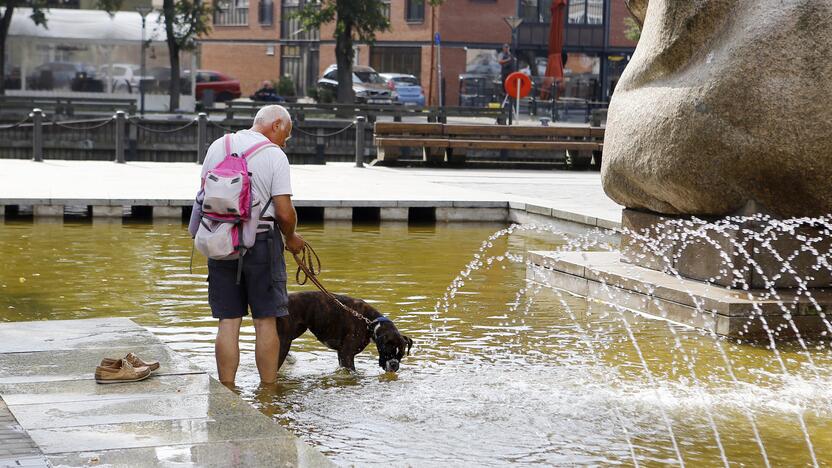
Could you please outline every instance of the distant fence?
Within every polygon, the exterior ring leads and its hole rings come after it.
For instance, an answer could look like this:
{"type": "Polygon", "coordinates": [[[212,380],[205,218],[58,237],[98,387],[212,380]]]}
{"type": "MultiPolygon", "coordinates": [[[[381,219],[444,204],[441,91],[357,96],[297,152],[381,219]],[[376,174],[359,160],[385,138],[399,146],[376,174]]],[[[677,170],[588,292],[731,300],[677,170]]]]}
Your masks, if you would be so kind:
{"type": "MultiPolygon", "coordinates": [[[[120,111],[108,118],[58,121],[36,108],[31,114],[17,122],[0,125],[0,159],[32,159],[38,161],[46,159],[173,162],[198,162],[211,142],[225,134],[250,127],[250,121],[213,121],[204,113],[194,117],[170,120],[132,117],[120,111]]],[[[372,141],[372,126],[364,126],[362,116],[351,122],[347,120],[306,121],[296,122],[292,137],[287,144],[286,152],[292,164],[323,164],[327,162],[348,161],[362,162],[375,156],[375,147],[363,144],[372,141]],[[358,128],[363,134],[363,138],[357,138],[358,128]]]]}

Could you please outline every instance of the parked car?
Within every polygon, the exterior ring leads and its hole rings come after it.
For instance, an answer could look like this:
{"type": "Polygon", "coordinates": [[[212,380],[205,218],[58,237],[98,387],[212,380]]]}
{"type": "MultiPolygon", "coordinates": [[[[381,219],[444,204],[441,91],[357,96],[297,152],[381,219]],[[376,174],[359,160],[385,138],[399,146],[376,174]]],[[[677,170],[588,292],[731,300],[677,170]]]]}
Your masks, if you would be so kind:
{"type": "MultiPolygon", "coordinates": [[[[211,90],[214,94],[213,101],[227,101],[241,97],[240,81],[221,72],[209,70],[197,70],[195,79],[196,83],[196,100],[201,101],[206,91],[211,90]]],[[[148,74],[153,77],[154,83],[152,87],[156,92],[166,93],[168,89],[170,80],[170,67],[153,67],[148,70],[148,74]]],[[[183,95],[189,95],[191,90],[191,70],[182,70],[180,73],[180,90],[183,95]]]]}
{"type": "Polygon", "coordinates": [[[422,88],[419,84],[418,80],[414,75],[394,73],[383,73],[379,75],[385,80],[388,86],[395,90],[394,98],[397,102],[405,104],[412,104],[420,106],[425,106],[425,96],[422,88]]]}
{"type": "MultiPolygon", "coordinates": [[[[132,93],[139,92],[139,82],[142,77],[140,65],[121,63],[107,65],[103,65],[99,67],[99,75],[103,81],[106,81],[109,72],[111,78],[111,92],[118,93],[132,93]]],[[[144,79],[151,80],[154,78],[147,70],[144,79]]]]}
{"type": "MultiPolygon", "coordinates": [[[[357,103],[368,104],[393,104],[393,91],[389,88],[384,79],[375,70],[370,67],[362,66],[353,66],[353,89],[355,93],[357,103]]],[[[334,95],[337,93],[338,80],[337,82],[337,65],[331,65],[325,71],[318,83],[319,96],[324,89],[334,95]]]]}
{"type": "Polygon", "coordinates": [[[87,64],[75,62],[47,62],[35,68],[32,73],[27,76],[27,88],[39,90],[47,90],[71,88],[74,91],[85,91],[98,92],[103,91],[103,82],[97,79],[95,68],[87,64]]]}
{"type": "MultiPolygon", "coordinates": [[[[206,91],[214,91],[214,102],[222,102],[232,100],[241,97],[241,89],[239,80],[217,71],[207,70],[197,70],[196,77],[196,100],[201,101],[206,91]]],[[[187,72],[182,75],[186,76],[187,72]]]]}

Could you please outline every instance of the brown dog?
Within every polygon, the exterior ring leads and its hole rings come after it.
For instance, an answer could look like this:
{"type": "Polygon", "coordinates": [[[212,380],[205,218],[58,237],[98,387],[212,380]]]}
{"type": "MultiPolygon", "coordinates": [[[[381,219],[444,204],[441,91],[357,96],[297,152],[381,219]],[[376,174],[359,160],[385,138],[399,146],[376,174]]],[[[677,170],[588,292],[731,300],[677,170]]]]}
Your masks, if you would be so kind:
{"type": "Polygon", "coordinates": [[[319,341],[337,352],[340,366],[355,371],[354,357],[365,349],[371,341],[375,342],[379,355],[379,364],[386,372],[396,372],[404,355],[409,354],[413,341],[399,332],[391,320],[363,301],[346,296],[335,296],[344,304],[370,320],[370,325],[339,306],[330,298],[318,291],[290,293],[288,306],[289,316],[277,320],[278,333],[280,340],[280,352],[278,368],[282,365],[290,349],[292,341],[309,329],[319,341]]]}

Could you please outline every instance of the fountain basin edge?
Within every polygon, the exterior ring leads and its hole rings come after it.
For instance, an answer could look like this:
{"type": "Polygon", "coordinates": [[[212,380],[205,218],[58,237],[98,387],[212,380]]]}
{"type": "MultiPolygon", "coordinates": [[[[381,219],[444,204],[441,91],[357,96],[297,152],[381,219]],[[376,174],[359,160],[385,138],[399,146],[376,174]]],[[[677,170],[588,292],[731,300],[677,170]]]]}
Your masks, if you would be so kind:
{"type": "Polygon", "coordinates": [[[572,252],[530,251],[526,276],[528,280],[645,315],[694,327],[725,336],[749,340],[785,340],[796,338],[795,327],[802,338],[821,338],[827,335],[829,325],[824,316],[832,309],[832,292],[825,289],[811,290],[814,302],[804,295],[798,295],[788,290],[777,290],[779,298],[760,290],[744,291],[671,275],[637,265],[622,262],[620,252],[572,252]]]}

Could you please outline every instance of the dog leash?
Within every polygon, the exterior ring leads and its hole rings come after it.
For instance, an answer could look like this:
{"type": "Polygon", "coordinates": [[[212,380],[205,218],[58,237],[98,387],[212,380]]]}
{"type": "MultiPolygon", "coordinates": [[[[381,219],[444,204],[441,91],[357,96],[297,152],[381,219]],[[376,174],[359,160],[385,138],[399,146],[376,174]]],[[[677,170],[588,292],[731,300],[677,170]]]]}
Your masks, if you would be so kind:
{"type": "Polygon", "coordinates": [[[369,327],[373,322],[356,311],[342,303],[339,299],[325,288],[318,278],[321,271],[321,261],[317,254],[309,243],[305,243],[300,255],[292,253],[295,260],[298,265],[296,273],[296,282],[300,285],[304,285],[310,280],[318,289],[343,309],[358,318],[364,321],[369,327]]]}

